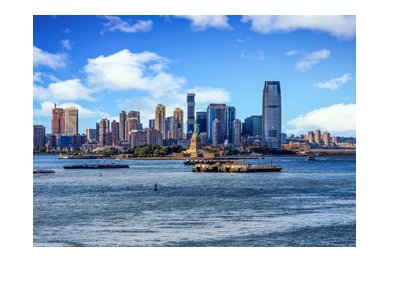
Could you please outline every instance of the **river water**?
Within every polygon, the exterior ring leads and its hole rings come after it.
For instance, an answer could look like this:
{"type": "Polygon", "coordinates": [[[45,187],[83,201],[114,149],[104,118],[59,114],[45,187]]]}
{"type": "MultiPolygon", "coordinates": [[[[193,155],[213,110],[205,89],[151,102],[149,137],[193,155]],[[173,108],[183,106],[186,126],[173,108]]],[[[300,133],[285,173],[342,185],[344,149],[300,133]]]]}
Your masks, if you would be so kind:
{"type": "Polygon", "coordinates": [[[272,159],[274,165],[283,166],[282,173],[227,174],[223,173],[192,173],[191,166],[184,165],[182,161],[137,161],[115,161],[129,165],[130,169],[83,170],[64,170],[63,165],[70,164],[99,163],[99,160],[61,160],[52,155],[33,155],[33,168],[54,169],[56,174],[33,174],[33,246],[356,246],[356,158],[352,156],[335,156],[319,157],[314,161],[306,161],[304,157],[267,157],[261,160],[247,160],[246,163],[269,165],[272,159]],[[153,190],[156,183],[158,191],[153,190]]]}

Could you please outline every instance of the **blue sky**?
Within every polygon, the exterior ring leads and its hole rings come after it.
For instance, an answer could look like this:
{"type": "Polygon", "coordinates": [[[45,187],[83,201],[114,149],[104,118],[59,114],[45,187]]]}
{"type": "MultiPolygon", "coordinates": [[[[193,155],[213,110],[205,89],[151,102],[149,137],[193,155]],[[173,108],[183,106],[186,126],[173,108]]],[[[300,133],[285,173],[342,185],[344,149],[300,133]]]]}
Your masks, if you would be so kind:
{"type": "Polygon", "coordinates": [[[95,122],[104,117],[117,120],[120,110],[140,110],[145,127],[153,116],[157,103],[166,104],[168,117],[176,106],[183,108],[186,116],[186,92],[196,92],[196,111],[204,111],[209,103],[225,103],[236,107],[237,117],[241,120],[249,116],[261,114],[263,83],[267,80],[280,80],[282,93],[282,123],[284,132],[298,134],[317,129],[330,131],[332,135],[355,136],[356,70],[356,50],[355,17],[349,16],[128,16],[33,16],[33,104],[34,124],[44,124],[49,133],[51,126],[51,109],[55,102],[62,107],[77,106],[80,112],[79,132],[83,134],[86,128],[95,128],[95,122]]]}

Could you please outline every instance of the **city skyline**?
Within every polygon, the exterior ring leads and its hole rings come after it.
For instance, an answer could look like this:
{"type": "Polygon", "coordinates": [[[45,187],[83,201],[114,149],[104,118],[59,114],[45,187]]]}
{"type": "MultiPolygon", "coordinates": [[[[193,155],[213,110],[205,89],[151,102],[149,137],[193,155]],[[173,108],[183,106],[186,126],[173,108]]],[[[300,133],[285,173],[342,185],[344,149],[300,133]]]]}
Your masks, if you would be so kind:
{"type": "MultiPolygon", "coordinates": [[[[59,107],[77,106],[80,115],[79,133],[84,133],[84,129],[91,128],[104,117],[118,121],[120,110],[140,110],[145,128],[153,117],[156,104],[166,105],[166,117],[170,117],[177,106],[184,112],[184,132],[187,126],[186,93],[196,93],[196,112],[205,111],[209,103],[220,103],[236,107],[236,117],[242,121],[249,116],[262,114],[262,83],[267,80],[281,81],[282,95],[282,132],[300,134],[316,129],[328,129],[334,135],[355,136],[355,17],[335,16],[346,28],[335,28],[334,24],[324,30],[316,22],[315,26],[300,25],[289,31],[262,32],[255,27],[261,18],[220,16],[225,27],[207,22],[200,28],[194,18],[135,16],[114,17],[68,16],[54,17],[34,16],[34,124],[44,125],[50,131],[51,109],[56,102],[59,107]],[[162,33],[167,33],[186,45],[181,45],[177,42],[160,47],[159,43],[166,40],[162,33]],[[87,25],[82,31],[76,29],[79,23],[87,25]],[[133,32],[134,27],[143,27],[147,27],[133,32]],[[123,70],[126,77],[116,75],[123,70]],[[213,41],[212,48],[204,44],[213,41]],[[334,117],[344,118],[339,123],[334,117]]],[[[278,17],[282,22],[286,18],[278,17]]]]}

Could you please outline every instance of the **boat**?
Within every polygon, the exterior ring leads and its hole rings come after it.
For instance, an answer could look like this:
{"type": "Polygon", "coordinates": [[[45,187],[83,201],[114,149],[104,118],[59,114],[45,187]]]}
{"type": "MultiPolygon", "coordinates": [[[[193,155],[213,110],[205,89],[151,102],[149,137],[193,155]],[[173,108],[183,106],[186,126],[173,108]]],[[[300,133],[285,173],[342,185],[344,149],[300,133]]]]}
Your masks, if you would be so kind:
{"type": "Polygon", "coordinates": [[[91,164],[73,165],[64,165],[63,168],[66,169],[106,169],[125,168],[129,168],[129,165],[111,163],[107,164],[91,164]]]}
{"type": "Polygon", "coordinates": [[[55,173],[55,171],[53,170],[39,169],[35,169],[34,171],[33,169],[33,174],[42,174],[51,173],[55,173]]]}
{"type": "Polygon", "coordinates": [[[195,172],[211,172],[218,173],[216,172],[229,173],[245,173],[268,172],[279,172],[283,169],[281,167],[270,165],[271,166],[252,165],[235,162],[223,163],[218,162],[214,164],[197,164],[193,166],[192,171],[195,172]]]}
{"type": "Polygon", "coordinates": [[[235,160],[223,159],[186,159],[184,162],[185,165],[190,165],[203,164],[207,164],[224,163],[233,163],[234,161],[235,160]]]}

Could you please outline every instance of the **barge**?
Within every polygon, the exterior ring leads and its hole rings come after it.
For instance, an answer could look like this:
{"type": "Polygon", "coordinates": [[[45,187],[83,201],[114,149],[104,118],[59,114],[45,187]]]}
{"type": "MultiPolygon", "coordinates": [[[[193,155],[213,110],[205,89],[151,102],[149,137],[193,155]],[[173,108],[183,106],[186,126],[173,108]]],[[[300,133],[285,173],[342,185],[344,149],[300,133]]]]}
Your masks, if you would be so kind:
{"type": "Polygon", "coordinates": [[[225,163],[218,162],[213,164],[195,164],[192,169],[193,172],[212,172],[217,173],[215,172],[230,173],[246,173],[267,172],[280,172],[282,168],[275,166],[266,166],[252,165],[233,162],[225,163]]]}
{"type": "Polygon", "coordinates": [[[35,169],[34,171],[33,169],[33,174],[44,174],[51,173],[55,173],[55,171],[53,170],[37,169],[35,169]]]}
{"type": "Polygon", "coordinates": [[[63,168],[66,169],[105,169],[124,168],[129,168],[129,165],[119,164],[111,163],[109,164],[92,164],[74,165],[64,165],[63,168]]]}

